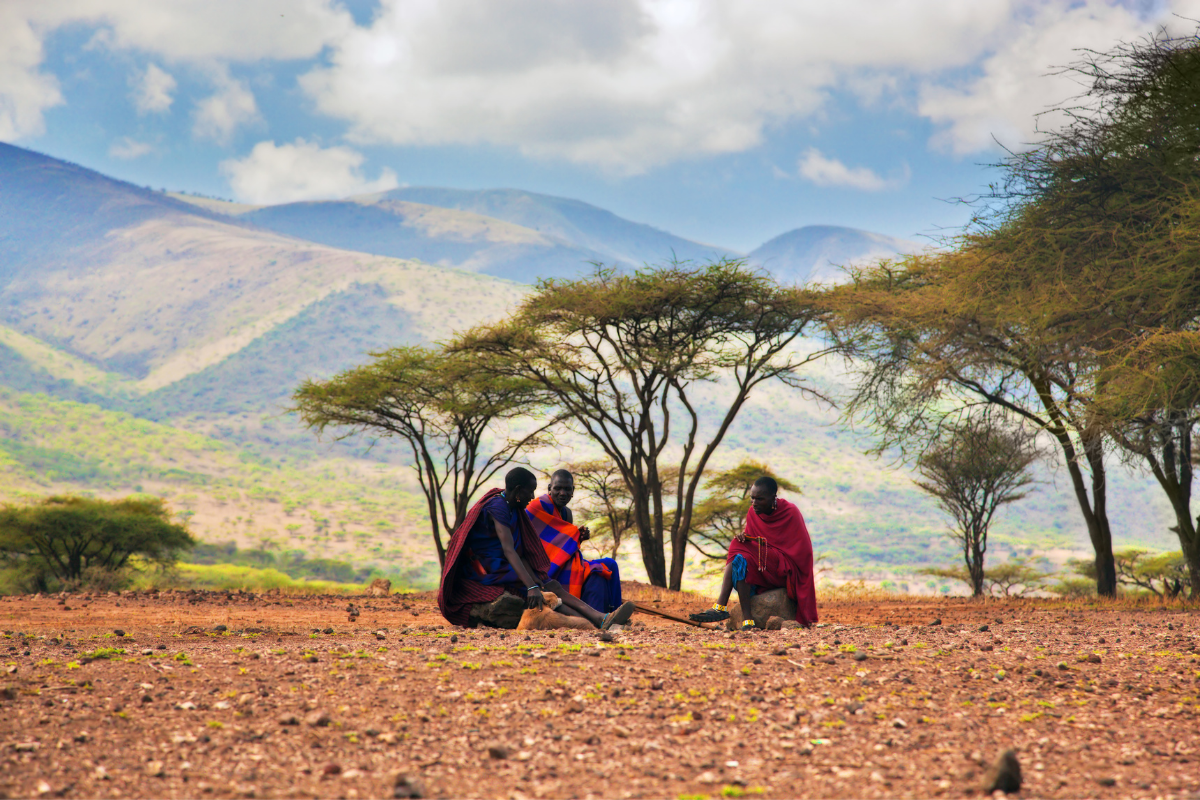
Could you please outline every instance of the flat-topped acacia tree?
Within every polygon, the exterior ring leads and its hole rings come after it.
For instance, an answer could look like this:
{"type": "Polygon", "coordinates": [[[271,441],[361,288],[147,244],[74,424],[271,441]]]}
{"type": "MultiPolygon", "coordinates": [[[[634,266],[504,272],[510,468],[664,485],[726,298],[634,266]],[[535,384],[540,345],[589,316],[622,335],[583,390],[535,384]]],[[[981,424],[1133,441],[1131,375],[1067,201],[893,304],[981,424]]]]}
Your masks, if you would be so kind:
{"type": "Polygon", "coordinates": [[[820,318],[805,289],[783,286],[741,261],[728,259],[699,265],[674,262],[627,273],[598,266],[590,276],[575,280],[545,280],[506,321],[469,330],[449,346],[456,352],[475,354],[497,378],[525,380],[542,388],[573,426],[589,437],[617,467],[628,491],[645,568],[653,585],[680,589],[695,498],[706,467],[755,387],[776,380],[814,396],[816,390],[800,375],[803,367],[831,352],[830,347],[801,344],[801,336],[821,330],[820,318]],[[667,489],[667,465],[674,467],[674,492],[667,489]]]}
{"type": "Polygon", "coordinates": [[[444,563],[445,553],[442,531],[451,533],[465,518],[472,499],[501,469],[517,460],[520,451],[545,445],[558,418],[547,412],[548,395],[536,383],[516,377],[499,377],[484,370],[478,358],[469,353],[449,353],[439,347],[408,346],[371,354],[375,360],[322,381],[307,380],[293,392],[293,410],[318,436],[330,428],[340,429],[339,439],[357,435],[396,437],[407,444],[428,509],[432,536],[440,563],[444,563]]]}

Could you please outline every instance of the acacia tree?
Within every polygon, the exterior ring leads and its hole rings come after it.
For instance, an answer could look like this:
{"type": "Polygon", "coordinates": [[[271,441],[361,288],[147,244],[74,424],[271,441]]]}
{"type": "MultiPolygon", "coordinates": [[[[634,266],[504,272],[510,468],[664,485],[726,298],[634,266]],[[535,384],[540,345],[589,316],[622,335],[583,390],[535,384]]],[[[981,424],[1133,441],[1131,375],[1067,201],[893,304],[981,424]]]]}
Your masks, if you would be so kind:
{"type": "Polygon", "coordinates": [[[1055,313],[1060,337],[1073,337],[1094,354],[1091,396],[1084,399],[1096,423],[1131,459],[1151,471],[1171,503],[1182,550],[1188,562],[1193,593],[1200,595],[1200,532],[1191,509],[1193,472],[1190,457],[1200,401],[1200,206],[1200,38],[1159,35],[1090,55],[1070,68],[1089,88],[1068,111],[1071,123],[1049,135],[1037,147],[1009,159],[1006,184],[996,196],[1005,203],[986,245],[1025,272],[1038,271],[1047,298],[1038,311],[1055,313]]]}
{"type": "Polygon", "coordinates": [[[509,320],[467,332],[452,346],[456,351],[481,354],[496,375],[534,382],[545,390],[577,429],[594,441],[616,465],[630,495],[643,561],[652,584],[678,589],[681,585],[695,498],[705,468],[754,388],[767,381],[779,381],[811,394],[815,391],[799,376],[802,367],[827,354],[830,349],[801,349],[798,339],[818,324],[818,314],[805,290],[780,286],[765,274],[749,269],[742,261],[727,259],[699,266],[676,263],[625,273],[601,267],[583,280],[543,280],[509,320]],[[673,493],[665,490],[664,469],[675,466],[677,481],[673,493]]]}
{"type": "MultiPolygon", "coordinates": [[[[134,557],[162,565],[173,563],[179,553],[194,546],[196,541],[185,526],[172,521],[170,511],[160,498],[135,496],[111,501],[71,496],[52,496],[33,504],[0,506],[0,563],[26,568],[36,575],[47,573],[63,581],[79,581],[89,569],[115,573],[124,569],[134,557]]],[[[35,580],[45,589],[45,579],[38,576],[35,580]]]]}
{"type": "Polygon", "coordinates": [[[585,499],[577,505],[576,516],[581,519],[598,520],[592,524],[592,538],[589,543],[593,547],[604,550],[615,559],[625,534],[635,528],[633,507],[629,500],[629,494],[619,470],[613,461],[598,459],[585,462],[567,464],[564,468],[571,472],[577,486],[585,492],[585,499]]]}
{"type": "Polygon", "coordinates": [[[1192,473],[1187,457],[1200,406],[1200,357],[1200,171],[1200,44],[1195,37],[1175,39],[1158,36],[1089,57],[1070,68],[1088,85],[1087,92],[1060,110],[1069,122],[999,165],[1005,175],[970,229],[945,252],[863,271],[855,290],[844,292],[842,309],[866,336],[869,367],[853,410],[873,406],[870,416],[896,439],[945,411],[948,395],[997,405],[1039,426],[1057,440],[1096,554],[1097,590],[1114,595],[1117,581],[1107,509],[1105,455],[1120,446],[1152,472],[1172,503],[1194,590],[1200,590],[1200,534],[1190,508],[1192,473]]]}
{"type": "Polygon", "coordinates": [[[468,353],[450,353],[440,348],[409,346],[371,354],[375,360],[323,381],[306,381],[293,393],[294,408],[306,426],[320,435],[330,427],[342,429],[339,439],[357,435],[399,437],[410,449],[421,490],[426,500],[432,535],[439,561],[443,563],[446,555],[441,531],[452,533],[465,518],[472,498],[503,468],[514,461],[519,450],[541,446],[549,441],[549,429],[559,421],[551,414],[543,414],[540,421],[511,436],[496,430],[546,411],[546,395],[535,383],[515,377],[497,377],[484,370],[476,357],[468,353]]]}
{"type": "Polygon", "coordinates": [[[1059,448],[1095,552],[1098,593],[1115,595],[1116,576],[1112,553],[1112,533],[1107,513],[1106,430],[1090,403],[1096,357],[1085,336],[1062,321],[1076,319],[1068,298],[1058,291],[1059,313],[1052,314],[1045,308],[1046,296],[1056,294],[1049,281],[1043,283],[1032,264],[1008,261],[988,249],[986,234],[962,235],[954,249],[908,257],[898,263],[885,262],[852,271],[853,283],[827,290],[824,299],[836,335],[848,342],[857,358],[852,367],[859,377],[844,412],[849,419],[868,423],[878,435],[877,453],[894,448],[903,457],[917,457],[938,440],[941,430],[967,413],[991,406],[1050,434],[1059,448]]]}
{"type": "Polygon", "coordinates": [[[1021,429],[1005,425],[993,416],[985,414],[969,417],[952,427],[946,428],[936,442],[918,457],[916,467],[923,480],[914,480],[917,486],[933,497],[939,507],[955,521],[949,535],[959,545],[973,596],[979,597],[984,595],[985,567],[984,562],[990,525],[997,510],[1024,497],[1028,493],[1021,491],[1033,481],[1027,470],[1039,457],[1033,437],[1021,429]]]}

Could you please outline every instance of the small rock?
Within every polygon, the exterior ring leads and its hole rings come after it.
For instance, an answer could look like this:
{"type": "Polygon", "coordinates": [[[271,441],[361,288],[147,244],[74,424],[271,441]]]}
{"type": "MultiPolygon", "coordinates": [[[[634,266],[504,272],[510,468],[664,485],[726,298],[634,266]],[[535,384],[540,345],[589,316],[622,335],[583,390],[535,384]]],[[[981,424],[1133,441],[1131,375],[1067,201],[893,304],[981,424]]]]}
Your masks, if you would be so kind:
{"type": "Polygon", "coordinates": [[[148,656],[153,654],[153,649],[149,648],[145,648],[140,651],[142,656],[148,656]]]}
{"type": "Polygon", "coordinates": [[[942,625],[942,620],[939,618],[937,618],[928,624],[931,626],[938,626],[942,625]]]}
{"type": "Polygon", "coordinates": [[[630,730],[622,726],[618,725],[613,727],[613,734],[619,738],[628,738],[631,734],[630,730]]]}
{"type": "Polygon", "coordinates": [[[996,762],[989,770],[983,785],[984,791],[989,794],[996,791],[1001,791],[1010,794],[1019,792],[1022,784],[1021,768],[1014,750],[1007,750],[999,756],[996,762]]]}
{"type": "Polygon", "coordinates": [[[651,688],[654,690],[662,690],[665,683],[661,680],[654,680],[651,684],[651,688]]]}
{"type": "Polygon", "coordinates": [[[566,709],[568,713],[582,713],[584,710],[584,704],[579,700],[573,699],[567,704],[566,709]]]}
{"type": "Polygon", "coordinates": [[[393,798],[423,798],[425,794],[424,786],[418,778],[402,774],[396,776],[394,785],[393,798]]]}
{"type": "Polygon", "coordinates": [[[188,701],[186,702],[178,703],[173,707],[177,710],[184,710],[186,711],[195,710],[197,707],[195,703],[188,701]]]}
{"type": "Polygon", "coordinates": [[[14,750],[18,752],[36,752],[40,745],[36,742],[20,742],[13,745],[14,750]]]}
{"type": "Polygon", "coordinates": [[[986,624],[984,624],[979,627],[979,631],[981,632],[985,632],[989,631],[989,626],[986,624]]]}
{"type": "Polygon", "coordinates": [[[1112,777],[1103,777],[1096,780],[1101,786],[1109,787],[1116,785],[1116,779],[1112,777]]]}
{"type": "Polygon", "coordinates": [[[157,778],[161,778],[165,776],[165,771],[163,762],[159,761],[149,761],[145,766],[144,772],[147,777],[157,778]]]}
{"type": "Polygon", "coordinates": [[[1065,662],[1059,662],[1056,667],[1060,670],[1069,670],[1069,665],[1065,662]]]}
{"type": "Polygon", "coordinates": [[[771,616],[767,619],[765,628],[768,630],[782,630],[783,620],[780,616],[771,616]]]}
{"type": "Polygon", "coordinates": [[[602,631],[599,636],[600,641],[605,642],[613,642],[616,638],[613,634],[608,631],[602,631]]]}
{"type": "Polygon", "coordinates": [[[860,662],[868,660],[868,655],[864,652],[859,652],[854,655],[854,660],[860,662]]]}
{"type": "Polygon", "coordinates": [[[327,776],[338,775],[342,773],[342,768],[340,764],[330,763],[324,766],[321,772],[323,776],[327,776]]]}
{"type": "Polygon", "coordinates": [[[394,744],[399,740],[396,734],[392,732],[383,732],[377,737],[377,741],[387,744],[394,744]]]}
{"type": "Polygon", "coordinates": [[[332,627],[328,627],[321,631],[324,634],[329,635],[334,633],[334,629],[332,627]]]}
{"type": "Polygon", "coordinates": [[[1102,657],[1095,653],[1092,653],[1087,656],[1087,662],[1089,663],[1098,664],[1102,662],[1102,657]]]}
{"type": "Polygon", "coordinates": [[[214,632],[223,633],[228,630],[227,626],[222,624],[217,624],[219,625],[214,626],[213,630],[214,632]]]}
{"type": "Polygon", "coordinates": [[[278,718],[277,723],[282,726],[295,726],[300,724],[299,718],[293,714],[286,714],[278,718]]]}
{"type": "Polygon", "coordinates": [[[115,629],[113,632],[115,636],[119,637],[123,637],[125,636],[125,632],[123,630],[119,629],[115,629]]]}
{"type": "Polygon", "coordinates": [[[907,727],[907,723],[901,718],[897,718],[893,720],[892,725],[895,728],[900,729],[904,729],[907,727]]]}
{"type": "Polygon", "coordinates": [[[488,754],[491,759],[498,760],[504,760],[508,758],[510,754],[510,750],[506,747],[502,745],[493,745],[488,747],[488,754]]]}
{"type": "Polygon", "coordinates": [[[305,724],[311,727],[326,727],[330,725],[332,721],[330,715],[323,711],[318,710],[310,713],[304,719],[305,724]]]}

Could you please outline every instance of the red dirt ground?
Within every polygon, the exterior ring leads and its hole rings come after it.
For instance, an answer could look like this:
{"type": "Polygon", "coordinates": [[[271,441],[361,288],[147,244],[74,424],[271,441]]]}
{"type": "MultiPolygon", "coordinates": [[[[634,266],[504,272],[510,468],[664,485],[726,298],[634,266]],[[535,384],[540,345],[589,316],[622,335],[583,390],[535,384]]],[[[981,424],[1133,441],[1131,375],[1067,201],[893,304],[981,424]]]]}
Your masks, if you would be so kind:
{"type": "MultiPolygon", "coordinates": [[[[747,634],[689,628],[643,615],[610,643],[589,632],[522,634],[450,628],[436,613],[431,594],[369,598],[162,593],[160,595],[0,598],[0,797],[394,797],[414,787],[426,797],[550,798],[587,797],[946,797],[979,795],[987,766],[1006,748],[1018,752],[1027,797],[1200,797],[1200,616],[1177,607],[1035,601],[898,600],[826,603],[818,628],[747,634]],[[357,621],[348,621],[348,602],[362,609],[357,621]]],[[[679,614],[703,606],[692,598],[661,592],[657,607],[679,614]]]]}

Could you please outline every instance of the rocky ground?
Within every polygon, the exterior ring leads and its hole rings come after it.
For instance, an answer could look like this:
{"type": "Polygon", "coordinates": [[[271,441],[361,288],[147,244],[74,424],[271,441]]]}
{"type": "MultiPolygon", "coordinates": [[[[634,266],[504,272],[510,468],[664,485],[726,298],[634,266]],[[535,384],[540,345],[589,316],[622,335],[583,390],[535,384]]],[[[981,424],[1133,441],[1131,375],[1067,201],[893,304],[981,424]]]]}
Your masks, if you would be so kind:
{"type": "MultiPolygon", "coordinates": [[[[521,634],[450,628],[436,614],[431,595],[347,598],[167,593],[153,595],[0,598],[0,797],[692,797],[949,797],[981,794],[988,767],[1002,750],[1015,750],[1023,779],[1022,795],[1032,797],[1200,797],[1200,613],[1176,607],[1037,601],[901,601],[827,603],[818,628],[745,634],[689,628],[643,615],[609,642],[592,633],[521,634]]],[[[656,607],[679,614],[703,605],[682,595],[658,593],[656,607]]]]}

